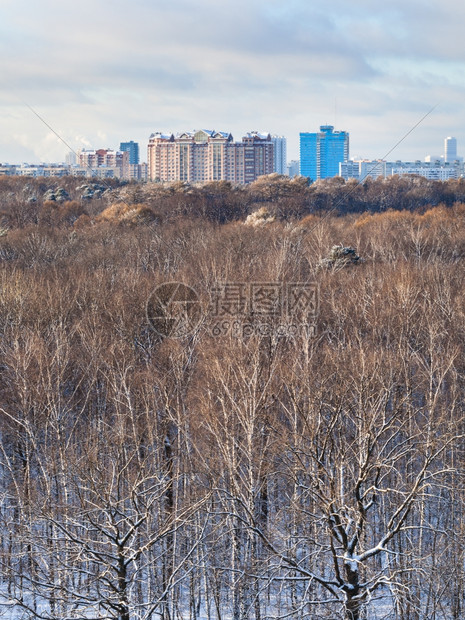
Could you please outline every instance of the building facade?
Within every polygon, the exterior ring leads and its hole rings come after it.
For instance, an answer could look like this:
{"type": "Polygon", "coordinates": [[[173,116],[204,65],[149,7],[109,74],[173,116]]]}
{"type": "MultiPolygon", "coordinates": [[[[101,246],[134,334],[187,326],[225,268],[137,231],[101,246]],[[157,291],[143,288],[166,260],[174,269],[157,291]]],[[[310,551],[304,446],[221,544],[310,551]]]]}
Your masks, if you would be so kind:
{"type": "Polygon", "coordinates": [[[286,168],[286,172],[289,177],[292,178],[299,176],[300,166],[300,164],[299,160],[292,160],[287,164],[286,168]]]}
{"type": "Polygon", "coordinates": [[[73,166],[77,165],[77,155],[74,151],[70,151],[66,154],[65,158],[65,162],[67,166],[73,166]]]}
{"type": "Polygon", "coordinates": [[[334,131],[334,127],[330,125],[322,125],[318,133],[312,133],[306,132],[300,133],[300,174],[309,178],[313,181],[339,175],[339,164],[348,161],[349,155],[349,133],[345,131],[334,131]]]}
{"type": "Polygon", "coordinates": [[[393,162],[388,162],[381,160],[369,161],[371,160],[352,160],[340,164],[340,176],[347,180],[353,178],[362,183],[367,177],[376,178],[381,177],[383,178],[395,175],[399,176],[412,175],[420,176],[429,180],[445,181],[458,178],[463,175],[463,164],[456,161],[452,164],[447,164],[438,161],[430,162],[420,162],[422,161],[408,162],[399,161],[393,162]]]}
{"type": "Polygon", "coordinates": [[[129,179],[136,181],[147,181],[147,163],[140,163],[138,164],[129,164],[129,179]]]}
{"type": "Polygon", "coordinates": [[[95,176],[100,175],[105,176],[104,171],[97,170],[101,168],[113,169],[114,173],[110,176],[112,176],[124,179],[129,179],[129,152],[125,151],[118,151],[107,149],[90,150],[82,149],[79,153],[78,164],[80,168],[85,168],[92,171],[95,176]]]}
{"type": "Polygon", "coordinates": [[[163,182],[184,181],[191,183],[200,183],[225,180],[238,184],[244,184],[252,182],[259,176],[273,173],[273,145],[270,134],[262,134],[258,132],[252,132],[245,135],[240,142],[234,142],[231,133],[209,130],[199,130],[191,132],[184,132],[176,135],[172,134],[154,133],[149,137],[148,152],[148,176],[150,180],[163,182]]]}
{"type": "Polygon", "coordinates": [[[70,167],[64,164],[48,164],[44,163],[38,164],[27,164],[25,163],[20,165],[0,165],[0,175],[11,175],[27,177],[61,177],[69,175],[70,167]]]}
{"type": "Polygon", "coordinates": [[[129,165],[136,165],[140,163],[139,152],[139,144],[133,141],[128,142],[124,142],[120,143],[120,147],[119,150],[123,152],[129,152],[129,165]]]}
{"type": "Polygon", "coordinates": [[[386,177],[386,162],[382,160],[367,160],[350,160],[346,162],[341,162],[339,165],[339,175],[347,180],[351,178],[356,180],[362,182],[369,177],[371,178],[386,177]]]}
{"type": "Polygon", "coordinates": [[[17,170],[18,166],[9,164],[8,163],[2,164],[0,162],[0,176],[13,176],[17,174],[17,170]]]}
{"type": "Polygon", "coordinates": [[[273,144],[273,171],[283,175],[287,173],[287,141],[284,136],[272,135],[271,140],[273,144]]]}
{"type": "Polygon", "coordinates": [[[418,161],[414,162],[386,162],[386,175],[396,175],[400,176],[409,175],[415,175],[423,177],[429,180],[446,181],[450,179],[455,179],[461,176],[463,167],[459,164],[455,165],[431,163],[429,164],[418,161]]]}
{"type": "Polygon", "coordinates": [[[447,137],[444,141],[444,163],[454,163],[457,159],[457,141],[455,137],[447,137]]]}

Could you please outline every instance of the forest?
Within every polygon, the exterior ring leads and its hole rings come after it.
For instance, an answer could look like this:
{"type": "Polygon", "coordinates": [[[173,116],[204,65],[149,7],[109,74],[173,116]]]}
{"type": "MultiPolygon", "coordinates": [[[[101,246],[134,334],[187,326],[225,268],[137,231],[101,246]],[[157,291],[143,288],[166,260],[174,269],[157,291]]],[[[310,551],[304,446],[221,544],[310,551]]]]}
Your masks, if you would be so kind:
{"type": "Polygon", "coordinates": [[[315,183],[272,175],[241,189],[220,181],[200,187],[62,179],[0,178],[0,617],[11,619],[94,620],[441,620],[465,617],[465,181],[433,182],[417,177],[367,180],[363,185],[337,178],[315,183]],[[196,301],[176,306],[177,333],[170,322],[179,287],[192,291],[196,301]]]}

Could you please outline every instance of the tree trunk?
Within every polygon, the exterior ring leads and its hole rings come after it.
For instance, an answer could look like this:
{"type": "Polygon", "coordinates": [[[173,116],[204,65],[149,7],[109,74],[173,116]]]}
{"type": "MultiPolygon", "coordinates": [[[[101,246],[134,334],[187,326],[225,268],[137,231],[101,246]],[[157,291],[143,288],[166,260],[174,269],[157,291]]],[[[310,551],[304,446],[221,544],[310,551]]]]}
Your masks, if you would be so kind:
{"type": "Polygon", "coordinates": [[[347,597],[345,607],[347,620],[361,620],[361,612],[363,605],[360,596],[359,574],[358,567],[354,566],[354,562],[345,562],[345,569],[347,581],[346,595],[347,597]]]}
{"type": "Polygon", "coordinates": [[[118,557],[118,570],[117,574],[118,580],[118,589],[120,602],[118,606],[118,620],[130,620],[130,616],[127,595],[127,570],[122,547],[121,549],[120,547],[118,557]]]}

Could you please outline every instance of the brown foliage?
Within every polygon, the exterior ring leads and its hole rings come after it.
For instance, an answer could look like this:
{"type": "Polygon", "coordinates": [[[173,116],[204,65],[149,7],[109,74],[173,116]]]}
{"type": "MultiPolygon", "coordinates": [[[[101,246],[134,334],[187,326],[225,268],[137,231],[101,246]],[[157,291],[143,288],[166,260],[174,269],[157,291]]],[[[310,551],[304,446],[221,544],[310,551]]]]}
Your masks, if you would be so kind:
{"type": "MultiPolygon", "coordinates": [[[[213,599],[220,613],[241,619],[253,607],[257,618],[276,613],[356,618],[366,604],[370,616],[378,593],[400,618],[430,617],[441,607],[449,618],[462,617],[465,497],[462,480],[465,371],[464,204],[438,205],[422,212],[396,211],[339,217],[312,214],[291,223],[278,217],[272,226],[243,226],[250,205],[257,205],[258,185],[266,183],[263,208],[287,199],[288,180],[259,181],[250,193],[220,183],[201,188],[169,187],[138,204],[115,203],[90,215],[79,200],[35,206],[37,222],[9,211],[10,231],[0,239],[0,362],[3,374],[0,389],[0,449],[3,532],[1,574],[10,601],[51,617],[92,616],[95,600],[111,615],[155,609],[164,617],[213,599]],[[274,329],[292,324],[292,316],[278,315],[261,331],[264,316],[248,305],[240,315],[211,316],[213,291],[224,283],[248,286],[254,283],[316,283],[320,290],[316,337],[300,329],[288,337],[274,329]],[[180,281],[196,289],[206,315],[198,330],[179,340],[164,339],[151,328],[146,303],[159,283],[180,281]],[[317,269],[334,246],[353,247],[363,260],[355,269],[317,269]],[[182,216],[190,204],[195,206],[196,218],[182,216]],[[227,332],[214,333],[213,319],[227,332]],[[229,221],[231,213],[242,214],[239,221],[229,221]],[[132,558],[123,572],[124,559],[132,558]]],[[[321,184],[312,191],[337,194],[340,182],[321,184]]],[[[306,201],[310,188],[298,187],[306,201]]],[[[424,187],[410,183],[409,191],[424,187]]]]}
{"type": "Polygon", "coordinates": [[[154,211],[144,204],[133,204],[129,205],[125,203],[117,203],[108,207],[96,217],[96,222],[110,222],[116,224],[122,224],[130,226],[140,224],[150,224],[156,222],[158,218],[154,211]]]}

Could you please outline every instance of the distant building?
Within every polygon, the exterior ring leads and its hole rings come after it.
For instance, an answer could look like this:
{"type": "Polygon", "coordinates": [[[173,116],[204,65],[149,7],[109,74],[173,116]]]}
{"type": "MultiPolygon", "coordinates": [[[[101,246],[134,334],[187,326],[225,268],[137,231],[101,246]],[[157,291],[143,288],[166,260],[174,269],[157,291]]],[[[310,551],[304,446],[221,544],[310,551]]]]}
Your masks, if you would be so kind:
{"type": "Polygon", "coordinates": [[[287,139],[283,136],[272,135],[271,140],[273,144],[273,171],[283,175],[286,174],[287,156],[287,139]]]}
{"type": "Polygon", "coordinates": [[[349,161],[339,163],[339,175],[347,180],[351,178],[362,181],[369,177],[371,178],[386,177],[386,162],[381,160],[349,160],[349,161]]]}
{"type": "Polygon", "coordinates": [[[399,161],[393,162],[388,162],[380,160],[352,160],[340,164],[340,175],[347,180],[353,178],[362,183],[368,177],[375,178],[396,175],[398,176],[415,175],[431,180],[445,181],[452,179],[459,178],[462,173],[462,167],[460,163],[450,164],[446,164],[437,161],[429,162],[420,162],[422,161],[408,162],[399,161]]]}
{"type": "Polygon", "coordinates": [[[0,164],[0,176],[9,176],[16,175],[16,172],[17,166],[6,163],[4,164],[0,164]]]}
{"type": "Polygon", "coordinates": [[[85,167],[76,166],[69,169],[69,174],[72,176],[92,178],[106,179],[113,178],[117,179],[128,178],[121,176],[121,168],[113,166],[111,167],[104,166],[91,168],[85,167]]]}
{"type": "Polygon", "coordinates": [[[330,125],[322,125],[319,133],[310,133],[306,132],[300,133],[300,174],[309,178],[313,181],[339,175],[339,164],[348,161],[349,153],[349,133],[345,131],[334,131],[334,127],[330,125]]]}
{"type": "Polygon", "coordinates": [[[244,160],[242,165],[239,155],[237,159],[238,163],[237,171],[241,177],[243,171],[244,184],[250,183],[256,180],[259,176],[266,175],[273,173],[274,149],[270,134],[260,133],[255,131],[245,134],[242,138],[242,142],[233,143],[237,154],[244,152],[244,160]]]}
{"type": "Polygon", "coordinates": [[[135,165],[139,164],[140,160],[139,155],[139,144],[133,141],[128,142],[124,142],[120,143],[120,147],[119,150],[125,152],[129,152],[129,164],[135,165]]]}
{"type": "Polygon", "coordinates": [[[444,141],[444,163],[452,163],[457,160],[457,142],[456,138],[452,137],[447,137],[444,141]]]}
{"type": "Polygon", "coordinates": [[[77,156],[75,152],[73,151],[69,151],[66,155],[65,159],[66,165],[70,166],[74,166],[77,165],[77,156]]]}
{"type": "Polygon", "coordinates": [[[62,177],[69,174],[69,166],[62,164],[48,164],[44,163],[38,164],[30,164],[24,163],[19,166],[16,166],[15,174],[19,176],[32,177],[62,177]]]}
{"type": "Polygon", "coordinates": [[[241,142],[234,142],[231,133],[210,130],[200,130],[191,132],[184,132],[176,135],[157,132],[150,136],[148,147],[148,178],[154,181],[184,181],[195,183],[224,180],[239,184],[244,184],[252,182],[262,175],[271,174],[273,170],[273,145],[270,134],[264,134],[254,131],[244,135],[241,142]]]}
{"type": "Polygon", "coordinates": [[[310,178],[313,181],[317,180],[317,133],[300,133],[300,175],[310,178]]]}
{"type": "Polygon", "coordinates": [[[108,149],[88,150],[82,149],[79,153],[79,167],[88,169],[92,176],[110,176],[123,179],[129,179],[129,152],[117,151],[108,149]],[[113,170],[112,174],[108,175],[103,171],[100,168],[113,170]]]}
{"type": "Polygon", "coordinates": [[[442,164],[432,163],[427,163],[418,161],[414,162],[404,162],[398,161],[396,162],[386,162],[386,175],[396,175],[400,176],[409,175],[417,175],[430,180],[445,181],[461,177],[461,165],[442,164]]]}
{"type": "Polygon", "coordinates": [[[339,175],[345,179],[345,180],[352,179],[360,180],[360,162],[358,161],[350,160],[346,162],[341,162],[339,165],[339,175]]]}
{"type": "MultiPolygon", "coordinates": [[[[30,164],[24,163],[20,165],[0,164],[0,176],[13,175],[27,177],[62,177],[68,175],[82,177],[112,178],[146,180],[147,176],[147,164],[139,164],[131,167],[128,163],[127,169],[119,156],[114,156],[109,153],[116,153],[108,151],[109,154],[100,161],[99,165],[95,164],[95,151],[88,151],[84,154],[79,152],[79,159],[85,165],[74,165],[51,163],[30,164]]],[[[128,155],[126,153],[122,159],[127,159],[128,155]]]]}
{"type": "Polygon", "coordinates": [[[300,165],[300,164],[299,160],[292,160],[287,164],[287,168],[286,172],[288,176],[292,178],[299,175],[300,165]]]}
{"type": "Polygon", "coordinates": [[[148,168],[147,163],[141,163],[137,164],[129,164],[129,179],[137,181],[147,181],[147,172],[148,168]]]}

